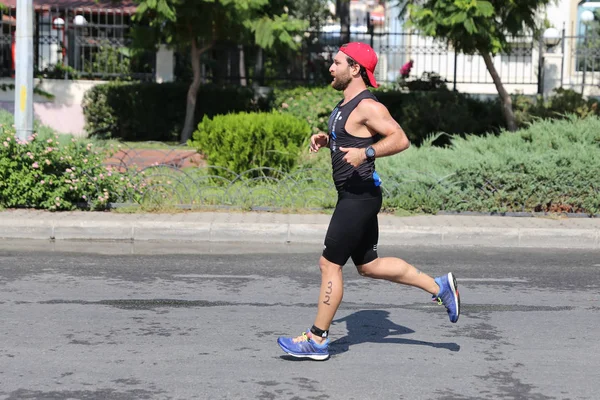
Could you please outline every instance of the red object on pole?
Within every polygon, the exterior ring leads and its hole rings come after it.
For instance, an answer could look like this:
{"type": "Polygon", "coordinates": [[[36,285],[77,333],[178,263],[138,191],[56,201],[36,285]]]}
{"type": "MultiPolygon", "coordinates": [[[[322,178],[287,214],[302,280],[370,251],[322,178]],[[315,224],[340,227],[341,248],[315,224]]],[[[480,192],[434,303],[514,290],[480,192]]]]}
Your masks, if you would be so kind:
{"type": "Polygon", "coordinates": [[[11,53],[12,58],[11,63],[11,77],[14,78],[15,76],[16,67],[15,63],[16,59],[16,43],[15,32],[14,30],[12,34],[11,53]]]}

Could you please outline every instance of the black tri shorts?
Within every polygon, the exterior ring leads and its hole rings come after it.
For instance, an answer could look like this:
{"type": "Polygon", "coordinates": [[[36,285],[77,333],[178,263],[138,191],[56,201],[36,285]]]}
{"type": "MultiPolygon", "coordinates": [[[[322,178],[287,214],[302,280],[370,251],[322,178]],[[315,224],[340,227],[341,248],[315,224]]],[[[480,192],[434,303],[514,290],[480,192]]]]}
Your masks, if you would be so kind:
{"type": "Polygon", "coordinates": [[[338,200],[325,238],[323,256],[327,260],[341,266],[345,265],[350,257],[357,266],[366,264],[378,258],[377,247],[379,233],[377,216],[381,208],[382,202],[382,195],[380,187],[370,187],[366,189],[357,190],[343,189],[338,192],[338,200]]]}

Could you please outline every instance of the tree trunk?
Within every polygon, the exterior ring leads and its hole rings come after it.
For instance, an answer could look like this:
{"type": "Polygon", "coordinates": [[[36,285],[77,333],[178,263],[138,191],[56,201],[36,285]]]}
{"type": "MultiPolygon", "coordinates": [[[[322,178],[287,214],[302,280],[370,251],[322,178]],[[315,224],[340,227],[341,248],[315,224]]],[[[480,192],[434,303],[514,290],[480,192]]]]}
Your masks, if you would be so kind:
{"type": "Polygon", "coordinates": [[[188,91],[187,96],[186,113],[184,126],[181,134],[180,143],[185,144],[191,138],[194,128],[196,103],[198,90],[201,83],[201,69],[200,56],[206,51],[212,47],[212,42],[199,50],[197,39],[193,38],[191,46],[191,59],[193,75],[193,79],[188,91]]]}
{"type": "Polygon", "coordinates": [[[245,61],[245,56],[243,44],[238,46],[239,52],[239,68],[240,80],[240,84],[243,88],[247,86],[246,72],[245,61]]]}
{"type": "Polygon", "coordinates": [[[255,68],[255,82],[257,82],[259,86],[264,86],[264,67],[263,50],[262,48],[258,48],[256,61],[255,68]]]}
{"type": "Polygon", "coordinates": [[[512,100],[509,94],[505,89],[498,73],[493,63],[490,53],[486,51],[480,51],[486,65],[495,85],[501,100],[502,110],[504,116],[507,124],[507,129],[510,131],[516,131],[517,129],[516,119],[514,113],[512,105],[512,100]]]}

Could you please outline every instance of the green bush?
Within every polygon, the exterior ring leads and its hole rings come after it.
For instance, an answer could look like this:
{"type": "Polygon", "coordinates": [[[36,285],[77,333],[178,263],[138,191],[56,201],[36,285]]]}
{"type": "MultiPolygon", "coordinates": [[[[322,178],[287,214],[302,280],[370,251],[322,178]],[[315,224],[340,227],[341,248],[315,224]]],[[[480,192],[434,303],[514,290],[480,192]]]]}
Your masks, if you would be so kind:
{"type": "Polygon", "coordinates": [[[206,116],[198,126],[189,145],[195,148],[206,157],[208,164],[224,168],[237,173],[243,172],[253,168],[266,167],[288,171],[296,164],[301,147],[306,141],[310,134],[310,128],[308,124],[292,116],[273,112],[271,113],[242,113],[217,116],[211,119],[206,116]]]}
{"type": "Polygon", "coordinates": [[[389,193],[388,206],[418,212],[435,212],[441,210],[495,212],[572,212],[594,214],[600,212],[600,179],[597,173],[600,168],[600,119],[594,116],[584,119],[572,118],[558,121],[539,121],[518,132],[503,132],[496,136],[454,138],[448,148],[432,147],[429,141],[419,148],[410,148],[400,156],[378,160],[378,170],[389,193]]]}
{"type": "Polygon", "coordinates": [[[472,153],[488,154],[479,165],[469,165],[457,169],[455,178],[464,194],[463,198],[473,211],[522,211],[596,213],[600,210],[600,181],[597,172],[600,168],[600,120],[594,117],[589,119],[581,120],[574,119],[558,122],[545,121],[534,124],[529,128],[512,135],[506,134],[484,144],[481,140],[474,138],[462,143],[472,153]]]}
{"type": "Polygon", "coordinates": [[[40,78],[55,79],[68,79],[72,80],[76,79],[80,79],[80,74],[75,68],[65,65],[61,63],[58,63],[53,65],[49,65],[40,71],[36,72],[36,77],[40,78]]]}
{"type": "Polygon", "coordinates": [[[546,101],[540,95],[534,98],[521,95],[517,96],[513,96],[513,106],[517,120],[520,126],[525,126],[536,120],[543,119],[562,119],[569,118],[574,115],[580,118],[584,118],[594,115],[600,115],[600,109],[599,100],[592,98],[585,99],[582,94],[571,89],[557,88],[554,92],[546,101]]]}
{"type": "MultiPolygon", "coordinates": [[[[112,82],[106,84],[98,85],[86,92],[82,104],[86,124],[85,128],[89,135],[107,138],[119,138],[126,141],[176,141],[182,131],[186,112],[186,101],[189,85],[180,83],[163,83],[165,84],[112,82]]],[[[255,101],[252,89],[239,87],[224,87],[212,85],[202,85],[198,92],[195,115],[196,124],[205,116],[212,117],[216,115],[237,112],[258,110],[259,104],[255,101]]]]}
{"type": "MultiPolygon", "coordinates": [[[[480,135],[498,132],[506,126],[499,100],[481,100],[469,95],[447,90],[437,86],[437,81],[433,80],[434,85],[426,90],[420,90],[408,92],[384,88],[372,89],[378,100],[388,108],[393,118],[402,126],[413,145],[419,146],[429,137],[442,132],[448,135],[438,135],[434,145],[449,145],[449,135],[480,135]]],[[[561,88],[556,90],[554,94],[546,101],[540,98],[520,95],[513,96],[513,105],[518,125],[524,127],[539,119],[563,119],[573,115],[583,118],[592,115],[600,115],[600,106],[597,99],[586,99],[578,92],[561,88]]],[[[327,131],[327,123],[329,115],[335,106],[342,99],[343,94],[329,87],[315,88],[300,87],[291,89],[275,91],[273,108],[305,120],[310,124],[312,132],[327,131]]]]}
{"type": "MultiPolygon", "coordinates": [[[[482,101],[461,93],[445,90],[412,92],[408,93],[395,90],[376,89],[372,91],[380,102],[388,108],[392,116],[403,128],[414,145],[420,145],[428,136],[440,132],[451,134],[482,134],[499,131],[505,124],[499,103],[495,101],[482,101]]],[[[312,132],[327,131],[328,118],[335,105],[343,98],[343,94],[329,87],[319,88],[300,88],[275,91],[274,102],[274,108],[282,112],[291,114],[306,121],[310,124],[312,132]]],[[[447,138],[442,136],[436,144],[447,144],[447,138]]]]}
{"type": "Polygon", "coordinates": [[[107,41],[103,41],[97,51],[93,53],[91,59],[85,59],[83,67],[85,75],[89,76],[93,76],[98,73],[106,73],[109,77],[113,74],[125,77],[130,77],[132,73],[130,53],[129,48],[122,48],[114,47],[107,41]]]}
{"type": "Polygon", "coordinates": [[[546,112],[548,117],[561,118],[569,118],[570,115],[576,115],[579,117],[584,118],[591,115],[600,115],[600,109],[598,105],[598,100],[591,98],[585,99],[581,93],[568,89],[559,88],[555,90],[555,94],[549,98],[548,102],[545,105],[546,112]]]}
{"type": "Polygon", "coordinates": [[[283,113],[292,115],[307,122],[310,125],[312,134],[323,132],[327,132],[328,119],[336,104],[343,98],[343,94],[327,85],[323,87],[299,87],[291,89],[275,89],[273,96],[273,108],[283,113]]]}
{"type": "Polygon", "coordinates": [[[94,209],[103,209],[110,202],[115,202],[121,196],[129,194],[129,198],[136,198],[136,186],[134,181],[125,175],[102,165],[106,153],[94,151],[93,144],[74,139],[65,144],[55,135],[42,135],[34,134],[28,141],[20,142],[13,130],[2,127],[0,131],[0,207],[14,207],[21,206],[53,210],[72,210],[82,205],[94,209]]]}
{"type": "MultiPolygon", "coordinates": [[[[498,102],[492,101],[483,101],[461,93],[445,90],[438,91],[428,91],[404,93],[393,91],[375,91],[374,93],[382,104],[386,106],[392,116],[403,128],[413,144],[419,146],[428,137],[434,134],[443,133],[452,135],[459,134],[481,135],[492,132],[497,132],[506,125],[498,102]]],[[[435,144],[440,145],[448,144],[447,136],[441,136],[435,144]]]]}

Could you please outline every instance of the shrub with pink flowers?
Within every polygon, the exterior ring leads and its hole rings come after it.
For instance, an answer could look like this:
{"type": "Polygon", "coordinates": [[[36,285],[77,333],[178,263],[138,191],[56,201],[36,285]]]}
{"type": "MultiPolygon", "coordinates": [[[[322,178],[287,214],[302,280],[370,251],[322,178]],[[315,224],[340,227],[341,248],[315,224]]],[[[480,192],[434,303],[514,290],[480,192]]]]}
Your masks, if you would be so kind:
{"type": "Polygon", "coordinates": [[[134,178],[103,165],[103,161],[107,155],[105,151],[97,151],[91,142],[73,139],[67,144],[60,144],[58,136],[52,135],[39,136],[35,133],[25,141],[20,141],[13,130],[0,127],[0,207],[27,207],[52,210],[71,210],[76,208],[103,209],[111,202],[117,202],[126,197],[130,199],[135,198],[139,192],[134,178]]]}

